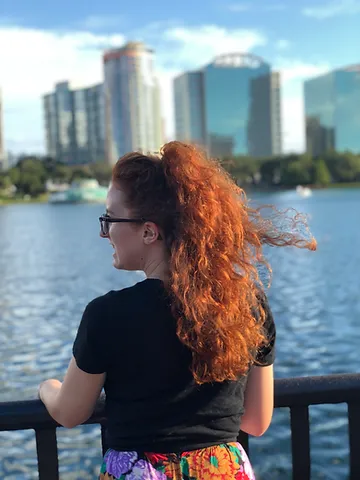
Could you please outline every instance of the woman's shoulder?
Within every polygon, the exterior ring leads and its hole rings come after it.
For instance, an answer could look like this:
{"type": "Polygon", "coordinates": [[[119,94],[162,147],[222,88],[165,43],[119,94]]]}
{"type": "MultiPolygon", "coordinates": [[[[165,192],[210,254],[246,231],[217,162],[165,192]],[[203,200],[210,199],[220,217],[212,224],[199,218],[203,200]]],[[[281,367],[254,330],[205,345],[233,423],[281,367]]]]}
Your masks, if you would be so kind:
{"type": "Polygon", "coordinates": [[[141,295],[142,300],[147,294],[151,294],[155,288],[158,288],[163,283],[154,279],[146,279],[136,283],[134,285],[128,286],[118,290],[111,290],[106,293],[91,300],[87,306],[90,310],[106,309],[116,304],[121,304],[122,308],[125,308],[126,304],[130,304],[133,308],[133,300],[139,301],[141,295]]]}

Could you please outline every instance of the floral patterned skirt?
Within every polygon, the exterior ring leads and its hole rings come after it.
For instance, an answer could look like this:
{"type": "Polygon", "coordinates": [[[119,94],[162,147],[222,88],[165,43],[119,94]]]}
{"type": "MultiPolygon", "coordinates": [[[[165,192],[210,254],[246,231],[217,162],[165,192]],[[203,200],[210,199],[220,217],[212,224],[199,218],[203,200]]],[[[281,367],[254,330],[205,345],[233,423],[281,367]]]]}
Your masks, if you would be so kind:
{"type": "Polygon", "coordinates": [[[101,468],[99,480],[226,480],[255,480],[255,476],[246,453],[240,444],[234,442],[176,454],[170,454],[127,452],[121,452],[110,449],[106,452],[101,468]]]}

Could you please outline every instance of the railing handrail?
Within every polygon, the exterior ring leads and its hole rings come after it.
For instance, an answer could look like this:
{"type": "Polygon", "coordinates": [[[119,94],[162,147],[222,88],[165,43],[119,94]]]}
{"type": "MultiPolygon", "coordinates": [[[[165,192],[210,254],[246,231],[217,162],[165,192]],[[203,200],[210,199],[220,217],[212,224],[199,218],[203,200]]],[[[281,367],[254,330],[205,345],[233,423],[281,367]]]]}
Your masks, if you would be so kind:
{"type": "MultiPolygon", "coordinates": [[[[350,454],[350,480],[358,480],[360,476],[360,457],[357,452],[360,444],[360,373],[358,374],[340,374],[324,376],[288,378],[275,380],[275,407],[286,407],[290,408],[293,480],[310,480],[311,476],[310,437],[309,405],[346,403],[348,407],[348,423],[350,454]]],[[[0,402],[0,431],[6,431],[30,429],[35,429],[38,460],[39,480],[59,480],[56,429],[59,425],[53,420],[40,400],[0,402]]],[[[84,424],[101,424],[102,449],[104,454],[106,450],[105,428],[106,422],[104,406],[105,397],[101,396],[92,415],[84,424]]],[[[239,440],[248,451],[248,436],[240,431],[239,440]]]]}
{"type": "Polygon", "coordinates": [[[309,376],[278,379],[275,380],[275,408],[311,405],[345,403],[360,401],[360,373],[345,373],[343,374],[337,374],[317,376],[309,376]]]}
{"type": "MultiPolygon", "coordinates": [[[[44,429],[61,426],[49,415],[44,405],[38,398],[34,400],[17,401],[7,402],[0,402],[0,431],[7,431],[33,429],[44,429]]],[[[94,412],[88,420],[84,424],[103,424],[107,421],[104,415],[104,409],[105,405],[104,398],[106,397],[101,397],[97,404],[94,412]]]]}
{"type": "MultiPolygon", "coordinates": [[[[279,379],[275,379],[275,407],[288,407],[355,402],[360,402],[360,373],[358,374],[339,374],[323,376],[299,377],[279,379]]],[[[40,428],[49,428],[59,426],[50,416],[42,402],[37,399],[21,401],[0,402],[0,431],[18,430],[40,428]]],[[[95,411],[85,423],[90,424],[104,423],[106,420],[104,412],[104,396],[98,402],[95,411]]]]}

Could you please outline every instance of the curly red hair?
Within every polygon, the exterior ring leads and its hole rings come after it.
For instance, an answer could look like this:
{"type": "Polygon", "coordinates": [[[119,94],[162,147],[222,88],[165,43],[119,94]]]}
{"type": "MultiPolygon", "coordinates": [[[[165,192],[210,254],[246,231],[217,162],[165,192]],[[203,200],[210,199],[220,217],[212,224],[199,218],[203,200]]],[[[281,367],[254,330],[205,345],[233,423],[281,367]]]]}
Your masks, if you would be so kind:
{"type": "Polygon", "coordinates": [[[206,154],[192,145],[175,141],[165,144],[159,156],[142,154],[137,152],[130,153],[121,158],[114,167],[112,180],[125,192],[127,206],[135,216],[153,221],[162,229],[170,256],[170,279],[167,287],[172,300],[172,311],[177,321],[177,336],[192,351],[192,371],[195,381],[199,383],[233,380],[246,373],[257,351],[266,341],[262,328],[265,318],[265,313],[259,300],[259,289],[261,285],[257,268],[261,263],[271,272],[262,252],[263,243],[273,246],[294,246],[316,250],[316,242],[313,237],[304,235],[304,231],[308,231],[305,220],[297,214],[292,220],[291,228],[286,229],[277,225],[276,218],[288,218],[285,213],[277,212],[271,217],[263,217],[259,209],[250,208],[243,190],[237,186],[218,161],[207,158],[206,154]],[[299,227],[306,227],[299,233],[299,227]]]}

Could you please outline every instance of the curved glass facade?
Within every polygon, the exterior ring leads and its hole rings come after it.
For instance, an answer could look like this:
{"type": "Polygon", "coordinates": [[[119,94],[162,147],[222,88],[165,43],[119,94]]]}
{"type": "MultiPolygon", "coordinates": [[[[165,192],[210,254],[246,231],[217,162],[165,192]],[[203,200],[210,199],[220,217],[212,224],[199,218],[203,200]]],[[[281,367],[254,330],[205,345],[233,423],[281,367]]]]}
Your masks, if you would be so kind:
{"type": "Polygon", "coordinates": [[[176,121],[176,139],[181,140],[188,140],[206,145],[211,155],[218,157],[241,155],[247,155],[257,157],[268,156],[281,153],[280,77],[278,73],[271,72],[270,66],[259,58],[249,54],[231,54],[217,57],[213,62],[200,71],[186,73],[176,78],[174,84],[175,115],[176,121]]]}
{"type": "Polygon", "coordinates": [[[256,108],[257,99],[252,98],[255,89],[254,80],[264,76],[269,80],[270,72],[270,66],[263,64],[256,68],[248,67],[235,67],[210,64],[204,69],[205,111],[205,118],[207,133],[207,141],[212,155],[218,156],[227,155],[242,155],[251,154],[251,147],[255,139],[249,140],[249,133],[255,138],[257,126],[256,117],[262,115],[269,117],[269,104],[264,104],[261,113],[256,108]],[[255,124],[252,128],[251,124],[255,124]]]}
{"type": "Polygon", "coordinates": [[[309,154],[317,156],[324,152],[335,148],[335,115],[334,90],[334,78],[332,74],[328,74],[309,81],[305,82],[305,103],[306,125],[306,136],[307,150],[309,154]]]}
{"type": "Polygon", "coordinates": [[[336,106],[335,117],[335,148],[339,151],[351,151],[355,153],[360,153],[360,66],[358,71],[337,71],[335,77],[336,106]]]}
{"type": "Polygon", "coordinates": [[[306,81],[304,85],[306,125],[306,140],[308,154],[319,155],[331,150],[342,152],[349,151],[356,153],[360,152],[360,66],[335,71],[317,78],[306,81]]]}

